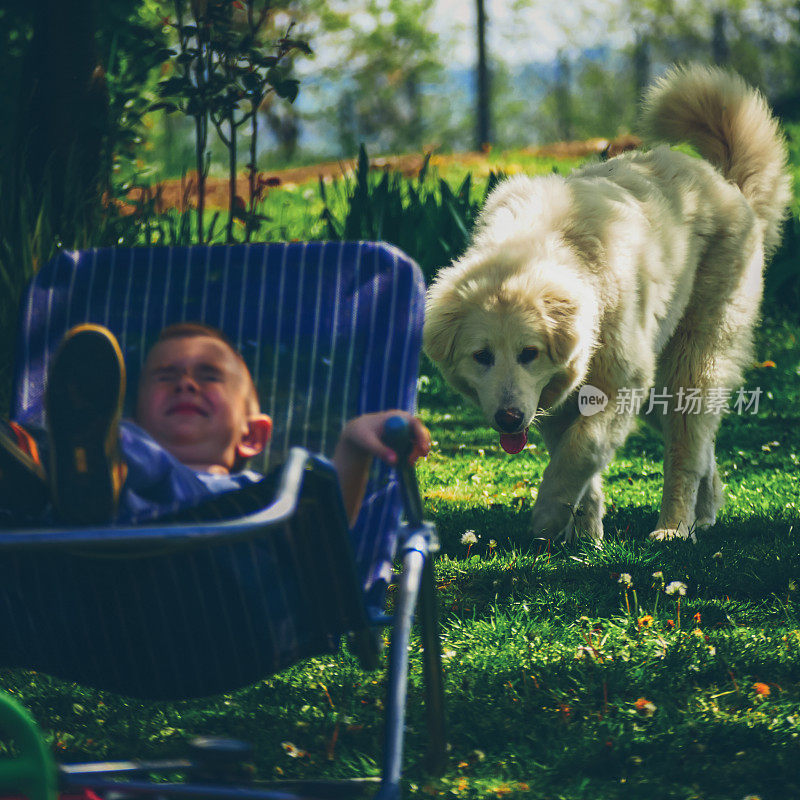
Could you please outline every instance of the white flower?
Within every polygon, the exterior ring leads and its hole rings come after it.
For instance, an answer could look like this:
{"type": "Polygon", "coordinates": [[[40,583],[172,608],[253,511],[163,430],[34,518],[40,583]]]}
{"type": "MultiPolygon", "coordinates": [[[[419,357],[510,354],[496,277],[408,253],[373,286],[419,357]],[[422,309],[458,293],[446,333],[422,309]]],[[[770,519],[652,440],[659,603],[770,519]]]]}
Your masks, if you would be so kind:
{"type": "Polygon", "coordinates": [[[496,547],[497,545],[496,540],[492,539],[490,539],[488,545],[489,548],[492,549],[496,547]]]}
{"type": "Polygon", "coordinates": [[[474,530],[468,530],[461,536],[461,544],[469,546],[470,545],[476,544],[478,540],[474,530]]]}
{"type": "Polygon", "coordinates": [[[622,573],[618,579],[618,583],[623,584],[627,588],[632,587],[632,578],[630,574],[626,573],[622,573]]]}
{"type": "Polygon", "coordinates": [[[670,595],[677,594],[681,596],[685,596],[688,587],[683,583],[679,581],[673,581],[666,586],[665,592],[670,595]]]}

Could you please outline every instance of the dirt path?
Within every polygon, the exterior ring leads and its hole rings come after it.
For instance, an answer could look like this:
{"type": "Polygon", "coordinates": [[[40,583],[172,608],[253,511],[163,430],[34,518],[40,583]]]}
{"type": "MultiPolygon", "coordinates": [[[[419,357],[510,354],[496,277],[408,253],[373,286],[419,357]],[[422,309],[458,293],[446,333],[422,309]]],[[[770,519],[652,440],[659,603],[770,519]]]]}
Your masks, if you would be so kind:
{"type": "MultiPolygon", "coordinates": [[[[264,189],[271,187],[289,187],[319,179],[329,180],[354,172],[357,163],[355,159],[321,162],[314,165],[258,173],[258,181],[264,189]]],[[[612,141],[604,139],[557,143],[523,150],[526,155],[559,158],[574,158],[606,152],[611,156],[639,146],[641,142],[636,137],[624,136],[612,141]]],[[[169,208],[184,208],[195,205],[197,197],[196,172],[190,172],[182,179],[174,179],[161,182],[146,189],[133,190],[128,197],[133,201],[148,198],[155,199],[155,210],[160,213],[169,208]]],[[[485,152],[469,152],[454,154],[432,154],[431,167],[446,167],[454,162],[480,175],[485,175],[496,168],[485,152]]],[[[408,177],[415,177],[424,163],[424,153],[370,159],[371,169],[397,171],[408,177]]],[[[208,178],[206,184],[206,208],[211,209],[228,209],[228,179],[208,178]]],[[[241,175],[237,180],[236,195],[245,200],[249,195],[248,177],[241,175]]],[[[132,213],[135,207],[131,205],[124,208],[123,212],[132,213]]]]}

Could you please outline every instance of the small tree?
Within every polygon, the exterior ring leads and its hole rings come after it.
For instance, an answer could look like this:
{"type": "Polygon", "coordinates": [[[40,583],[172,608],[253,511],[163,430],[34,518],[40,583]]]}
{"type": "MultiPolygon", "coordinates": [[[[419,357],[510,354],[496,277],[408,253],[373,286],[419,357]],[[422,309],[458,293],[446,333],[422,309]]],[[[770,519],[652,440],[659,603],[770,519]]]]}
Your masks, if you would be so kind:
{"type": "Polygon", "coordinates": [[[226,239],[233,242],[233,222],[236,217],[246,220],[248,240],[258,222],[254,209],[257,196],[256,167],[258,130],[257,112],[269,92],[293,102],[297,95],[300,83],[291,75],[289,57],[296,52],[310,54],[311,50],[306,41],[291,38],[292,26],[279,38],[266,41],[274,8],[270,0],[209,0],[205,3],[192,2],[187,15],[185,0],[174,0],[178,51],[172,51],[174,74],[159,83],[159,91],[164,100],[155,107],[181,111],[194,119],[198,190],[198,241],[205,242],[203,219],[205,203],[205,183],[209,169],[208,128],[210,121],[228,151],[229,209],[226,239]],[[235,192],[239,149],[239,129],[250,122],[250,155],[248,166],[250,196],[247,208],[235,192]]]}

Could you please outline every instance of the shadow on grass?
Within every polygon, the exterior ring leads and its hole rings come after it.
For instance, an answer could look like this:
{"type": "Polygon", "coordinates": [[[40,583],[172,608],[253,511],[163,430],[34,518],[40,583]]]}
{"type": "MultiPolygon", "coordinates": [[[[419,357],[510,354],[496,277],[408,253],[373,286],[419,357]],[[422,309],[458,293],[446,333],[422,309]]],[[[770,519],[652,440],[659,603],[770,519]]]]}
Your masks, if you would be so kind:
{"type": "Polygon", "coordinates": [[[519,536],[527,521],[528,509],[517,512],[505,507],[448,511],[437,518],[444,554],[452,560],[440,567],[446,586],[443,595],[443,608],[480,615],[491,612],[494,605],[524,600],[535,619],[576,621],[580,616],[601,617],[623,613],[623,592],[618,580],[621,573],[629,574],[643,609],[652,609],[660,592],[662,605],[666,601],[654,573],[663,572],[664,582],[681,581],[688,586],[683,608],[702,613],[710,625],[737,625],[787,621],[792,616],[800,567],[800,519],[794,516],[732,518],[697,534],[697,544],[688,541],[654,542],[647,537],[656,519],[656,511],[635,509],[610,512],[605,519],[606,537],[600,549],[585,541],[560,544],[545,541],[521,542],[519,536]],[[469,524],[480,538],[470,547],[460,539],[469,524]]]}

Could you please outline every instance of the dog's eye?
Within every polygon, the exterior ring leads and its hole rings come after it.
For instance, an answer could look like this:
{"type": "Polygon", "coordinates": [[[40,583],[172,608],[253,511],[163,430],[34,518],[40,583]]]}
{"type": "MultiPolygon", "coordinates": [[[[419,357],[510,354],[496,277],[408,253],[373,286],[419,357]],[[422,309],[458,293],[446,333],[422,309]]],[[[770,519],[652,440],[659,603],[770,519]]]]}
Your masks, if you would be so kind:
{"type": "Polygon", "coordinates": [[[494,355],[489,349],[483,349],[473,353],[474,360],[478,363],[485,366],[491,366],[494,362],[494,355]]]}
{"type": "Polygon", "coordinates": [[[538,348],[534,347],[525,347],[521,352],[518,357],[518,362],[521,364],[527,364],[535,360],[538,356],[539,352],[538,348]]]}

